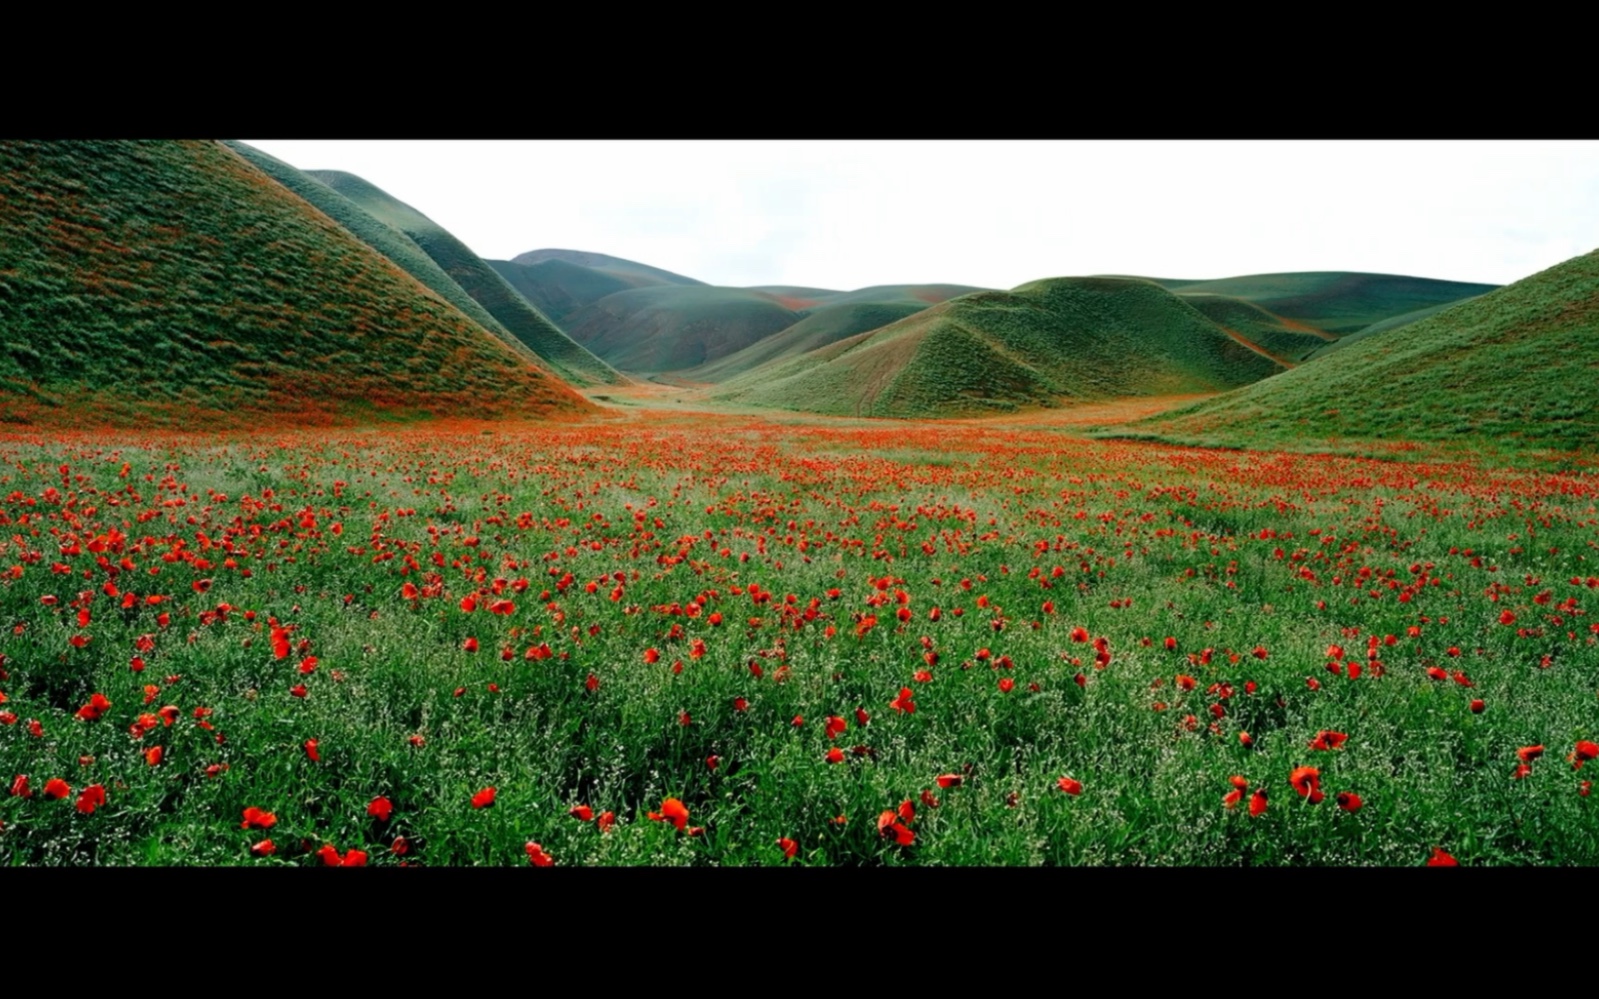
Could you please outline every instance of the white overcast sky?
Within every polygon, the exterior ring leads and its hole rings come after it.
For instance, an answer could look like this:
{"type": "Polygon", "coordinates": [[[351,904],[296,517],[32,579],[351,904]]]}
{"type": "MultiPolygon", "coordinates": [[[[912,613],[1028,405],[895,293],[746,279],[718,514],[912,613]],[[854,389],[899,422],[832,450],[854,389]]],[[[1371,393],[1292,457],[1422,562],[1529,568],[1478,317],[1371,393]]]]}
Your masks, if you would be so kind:
{"type": "Polygon", "coordinates": [[[503,259],[544,247],[597,251],[646,263],[719,285],[794,285],[847,290],[877,284],[948,282],[1004,289],[1042,277],[1108,274],[1200,279],[1255,273],[1322,270],[1366,271],[1504,284],[1599,247],[1599,141],[293,141],[245,140],[302,169],[340,169],[359,175],[432,218],[485,258],[503,259]]]}

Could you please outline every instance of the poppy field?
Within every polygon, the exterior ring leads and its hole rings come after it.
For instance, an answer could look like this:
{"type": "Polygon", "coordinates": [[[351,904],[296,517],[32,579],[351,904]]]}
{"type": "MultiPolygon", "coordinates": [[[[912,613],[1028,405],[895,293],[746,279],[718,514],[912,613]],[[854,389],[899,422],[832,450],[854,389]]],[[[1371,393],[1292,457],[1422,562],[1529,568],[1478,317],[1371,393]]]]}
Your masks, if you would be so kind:
{"type": "Polygon", "coordinates": [[[1590,794],[1599,744],[1599,479],[1587,472],[1201,449],[1086,438],[1043,424],[845,422],[656,411],[573,423],[445,423],[378,430],[311,429],[206,438],[154,432],[9,432],[0,441],[0,862],[9,865],[1396,865],[1599,864],[1599,804],[1590,794]]]}

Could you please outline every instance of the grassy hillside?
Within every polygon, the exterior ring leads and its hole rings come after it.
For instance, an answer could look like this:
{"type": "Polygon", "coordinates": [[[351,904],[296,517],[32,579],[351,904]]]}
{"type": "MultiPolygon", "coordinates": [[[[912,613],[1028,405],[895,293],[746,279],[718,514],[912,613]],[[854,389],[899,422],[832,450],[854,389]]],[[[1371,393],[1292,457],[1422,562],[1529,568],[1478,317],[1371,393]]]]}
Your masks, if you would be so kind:
{"type": "Polygon", "coordinates": [[[743,289],[673,285],[633,289],[613,294],[569,314],[564,323],[573,338],[617,368],[628,372],[651,373],[685,370],[730,355],[801,320],[801,315],[777,303],[770,295],[743,289]]]}
{"type": "Polygon", "coordinates": [[[1204,281],[1161,279],[1156,283],[1179,293],[1212,293],[1244,299],[1275,314],[1335,334],[1352,333],[1381,320],[1426,307],[1453,302],[1493,290],[1493,285],[1357,272],[1306,272],[1244,276],[1204,281]]]}
{"type": "Polygon", "coordinates": [[[1195,407],[1136,425],[1141,429],[1177,441],[1234,446],[1320,448],[1341,446],[1351,441],[1456,441],[1486,449],[1538,447],[1567,451],[1599,449],[1599,287],[1598,250],[1410,324],[1361,341],[1263,383],[1195,407]]]}
{"type": "Polygon", "coordinates": [[[1348,345],[1424,319],[1472,299],[1468,298],[1453,302],[1448,302],[1419,309],[1376,322],[1355,332],[1343,336],[1314,350],[1305,360],[1310,360],[1324,356],[1348,345]]]}
{"type": "Polygon", "coordinates": [[[522,253],[513,258],[512,262],[529,266],[552,260],[557,260],[623,277],[636,287],[663,284],[693,286],[705,286],[705,282],[641,263],[600,253],[564,249],[546,248],[522,253]]]}
{"type": "Polygon", "coordinates": [[[700,381],[720,382],[774,361],[799,355],[890,324],[921,311],[926,305],[902,303],[826,304],[815,309],[798,322],[739,351],[684,373],[685,377],[700,381]]]}
{"type": "Polygon", "coordinates": [[[562,323],[573,311],[614,293],[639,286],[613,273],[582,266],[559,259],[549,259],[530,265],[507,261],[485,260],[490,266],[540,312],[557,323],[562,323]]]}
{"type": "Polygon", "coordinates": [[[404,232],[378,219],[327,185],[292,166],[242,142],[226,142],[225,144],[276,181],[343,226],[359,239],[386,257],[488,331],[510,345],[532,363],[548,368],[548,364],[508,330],[458,284],[404,232]]]}
{"type": "Polygon", "coordinates": [[[949,284],[906,284],[873,286],[837,294],[824,300],[821,304],[834,305],[863,303],[886,304],[910,304],[924,307],[976,292],[993,290],[972,286],[949,284]]]}
{"type": "Polygon", "coordinates": [[[1278,358],[1291,364],[1304,360],[1317,349],[1337,341],[1333,335],[1276,315],[1254,304],[1228,296],[1202,293],[1180,295],[1184,300],[1223,328],[1250,341],[1278,358]]]}
{"type": "Polygon", "coordinates": [[[748,373],[724,383],[718,396],[742,403],[847,415],[912,417],[954,415],[1053,403],[1064,397],[1086,399],[1208,391],[1234,387],[1283,370],[1282,365],[1232,337],[1183,300],[1146,280],[1105,278],[1064,278],[1033,282],[1008,292],[979,292],[949,300],[886,327],[748,373]]]}
{"type": "Polygon", "coordinates": [[[0,421],[57,425],[216,426],[284,422],[330,422],[440,415],[487,416],[576,412],[588,407],[567,385],[535,367],[375,251],[219,142],[43,141],[0,144],[0,421]]]}
{"type": "Polygon", "coordinates": [[[620,374],[576,343],[526,301],[515,289],[459,240],[418,211],[357,176],[340,171],[311,170],[303,172],[331,187],[380,221],[404,233],[503,326],[565,378],[577,385],[612,384],[624,380],[620,374]]]}

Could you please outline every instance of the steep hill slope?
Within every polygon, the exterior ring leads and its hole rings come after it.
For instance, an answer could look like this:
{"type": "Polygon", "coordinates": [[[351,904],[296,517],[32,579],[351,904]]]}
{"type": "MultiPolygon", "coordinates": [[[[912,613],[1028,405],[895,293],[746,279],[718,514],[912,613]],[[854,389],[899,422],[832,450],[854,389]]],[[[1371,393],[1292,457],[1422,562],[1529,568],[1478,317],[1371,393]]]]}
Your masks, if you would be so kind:
{"type": "Polygon", "coordinates": [[[587,411],[587,403],[340,226],[219,142],[35,141],[0,142],[0,421],[54,425],[226,426],[367,420],[376,417],[542,415],[587,411]]]}
{"type": "Polygon", "coordinates": [[[1282,365],[1231,336],[1178,297],[1145,280],[1107,278],[1062,278],[1032,282],[1008,292],[980,292],[951,299],[883,328],[751,371],[724,383],[716,394],[730,401],[835,414],[912,417],[951,415],[1054,403],[1063,397],[1086,399],[1208,391],[1235,387],[1283,370],[1282,365]]]}
{"type": "Polygon", "coordinates": [[[1351,441],[1458,441],[1490,447],[1536,447],[1570,451],[1599,449],[1599,308],[1599,251],[1595,251],[1417,321],[1350,345],[1261,384],[1134,426],[1169,439],[1230,446],[1323,448],[1351,441]]]}
{"type": "Polygon", "coordinates": [[[302,172],[328,185],[382,222],[404,233],[490,314],[567,380],[579,385],[612,384],[625,380],[619,373],[579,345],[535,309],[495,271],[455,237],[415,209],[355,175],[339,171],[311,170],[302,172]]]}
{"type": "Polygon", "coordinates": [[[376,218],[325,184],[294,167],[242,142],[230,141],[225,144],[282,185],[343,226],[359,239],[386,257],[470,318],[538,366],[549,368],[548,364],[508,330],[461,287],[405,233],[376,218]]]}

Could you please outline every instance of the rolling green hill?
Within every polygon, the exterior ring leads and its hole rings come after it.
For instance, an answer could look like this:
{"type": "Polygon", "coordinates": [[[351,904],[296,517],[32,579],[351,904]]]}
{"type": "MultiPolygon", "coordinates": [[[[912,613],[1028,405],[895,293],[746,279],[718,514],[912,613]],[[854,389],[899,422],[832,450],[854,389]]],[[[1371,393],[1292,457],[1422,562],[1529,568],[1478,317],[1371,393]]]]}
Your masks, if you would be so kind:
{"type": "Polygon", "coordinates": [[[489,265],[539,311],[557,323],[563,323],[572,312],[612,294],[639,286],[611,272],[586,267],[556,258],[529,265],[508,261],[486,260],[489,265]]]}
{"type": "Polygon", "coordinates": [[[1378,321],[1358,331],[1343,336],[1314,350],[1305,360],[1311,360],[1321,357],[1354,343],[1427,318],[1443,310],[1472,299],[1468,298],[1430,306],[1378,321]]]}
{"type": "Polygon", "coordinates": [[[618,292],[568,314],[564,323],[573,338],[620,370],[638,373],[660,373],[693,368],[736,352],[799,321],[803,317],[775,302],[772,296],[743,289],[702,286],[661,285],[618,292]]]}
{"type": "Polygon", "coordinates": [[[1336,449],[1355,441],[1454,441],[1484,449],[1540,447],[1566,451],[1599,448],[1599,300],[1599,251],[1595,251],[1417,321],[1356,342],[1271,380],[1128,428],[1182,442],[1250,447],[1336,449]]]}
{"type": "Polygon", "coordinates": [[[1251,302],[1283,318],[1293,320],[1336,335],[1352,333],[1381,320],[1426,307],[1456,301],[1493,290],[1493,285],[1357,272],[1304,272],[1245,276],[1203,281],[1160,279],[1155,282],[1178,293],[1204,293],[1225,295],[1251,302]]]}
{"type": "Polygon", "coordinates": [[[1147,280],[1108,278],[1058,278],[1028,283],[1008,292],[978,292],[948,300],[888,326],[750,371],[724,383],[714,395],[732,402],[843,415],[910,417],[949,416],[1055,403],[1064,397],[1087,399],[1209,391],[1235,387],[1283,370],[1282,365],[1228,334],[1185,301],[1147,280]]]}
{"type": "Polygon", "coordinates": [[[359,239],[386,257],[470,318],[538,366],[549,368],[548,364],[508,330],[461,287],[405,233],[379,220],[327,185],[292,166],[244,143],[231,141],[225,144],[276,181],[343,226],[359,239]]]}
{"type": "Polygon", "coordinates": [[[531,266],[553,259],[623,277],[636,287],[660,284],[695,286],[705,286],[705,282],[641,263],[600,253],[562,249],[546,248],[522,253],[513,258],[511,262],[531,266]]]}
{"type": "Polygon", "coordinates": [[[578,385],[617,384],[626,378],[574,341],[527,302],[514,288],[459,240],[418,211],[357,176],[340,171],[311,170],[303,172],[349,199],[376,219],[405,234],[494,318],[568,381],[578,385]]]}
{"type": "Polygon", "coordinates": [[[868,303],[823,305],[812,310],[804,318],[773,335],[761,339],[739,351],[682,373],[684,377],[696,381],[719,382],[780,359],[796,356],[862,333],[880,328],[921,311],[927,307],[921,303],[868,303]]]}
{"type": "Polygon", "coordinates": [[[0,421],[58,426],[130,425],[187,427],[346,422],[437,416],[549,415],[587,411],[589,404],[388,260],[223,144],[205,141],[5,141],[0,147],[0,421]]]}
{"type": "Polygon", "coordinates": [[[1283,361],[1293,364],[1306,359],[1314,350],[1337,341],[1332,335],[1274,314],[1252,303],[1228,296],[1203,293],[1181,294],[1182,299],[1223,328],[1250,341],[1283,361]]]}

